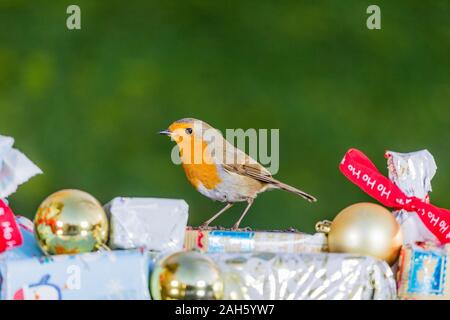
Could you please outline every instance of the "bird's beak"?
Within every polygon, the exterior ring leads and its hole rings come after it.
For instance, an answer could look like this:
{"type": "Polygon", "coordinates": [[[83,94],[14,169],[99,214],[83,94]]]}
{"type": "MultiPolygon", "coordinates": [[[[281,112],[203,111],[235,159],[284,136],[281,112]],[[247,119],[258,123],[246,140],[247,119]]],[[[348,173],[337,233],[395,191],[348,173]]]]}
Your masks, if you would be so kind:
{"type": "Polygon", "coordinates": [[[170,131],[166,129],[166,130],[159,131],[160,136],[161,135],[165,135],[170,136],[171,134],[171,132],[170,131]]]}

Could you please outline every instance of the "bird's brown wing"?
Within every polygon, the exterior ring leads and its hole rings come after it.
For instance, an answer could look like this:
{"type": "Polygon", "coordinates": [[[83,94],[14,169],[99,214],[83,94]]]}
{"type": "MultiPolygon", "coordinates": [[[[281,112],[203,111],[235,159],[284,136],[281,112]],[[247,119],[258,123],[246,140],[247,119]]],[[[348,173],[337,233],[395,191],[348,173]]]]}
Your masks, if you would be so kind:
{"type": "Polygon", "coordinates": [[[316,202],[317,200],[315,197],[303,191],[282,182],[273,178],[269,171],[264,167],[258,163],[250,163],[248,164],[222,164],[223,168],[227,171],[249,177],[264,183],[267,183],[273,186],[296,194],[311,202],[316,202]]]}
{"type": "Polygon", "coordinates": [[[262,182],[267,183],[272,183],[276,181],[271,175],[269,171],[258,163],[250,163],[248,164],[222,164],[223,168],[227,171],[249,177],[262,182]]]}
{"type": "Polygon", "coordinates": [[[223,169],[231,173],[237,174],[251,178],[261,182],[266,183],[272,186],[298,195],[311,202],[317,201],[316,198],[303,191],[279,181],[272,177],[271,173],[263,166],[242,151],[234,147],[225,140],[225,145],[222,151],[225,157],[226,161],[221,163],[223,169]]]}

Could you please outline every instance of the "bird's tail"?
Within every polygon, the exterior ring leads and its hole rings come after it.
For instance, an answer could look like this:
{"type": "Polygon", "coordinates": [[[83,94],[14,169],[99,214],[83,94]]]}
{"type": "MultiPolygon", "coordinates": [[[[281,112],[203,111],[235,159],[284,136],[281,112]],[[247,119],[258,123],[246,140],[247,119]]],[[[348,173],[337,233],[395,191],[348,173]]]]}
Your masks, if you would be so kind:
{"type": "Polygon", "coordinates": [[[316,202],[317,200],[315,197],[303,191],[291,186],[274,179],[274,180],[272,183],[273,186],[280,189],[296,194],[300,196],[310,202],[316,202]]]}

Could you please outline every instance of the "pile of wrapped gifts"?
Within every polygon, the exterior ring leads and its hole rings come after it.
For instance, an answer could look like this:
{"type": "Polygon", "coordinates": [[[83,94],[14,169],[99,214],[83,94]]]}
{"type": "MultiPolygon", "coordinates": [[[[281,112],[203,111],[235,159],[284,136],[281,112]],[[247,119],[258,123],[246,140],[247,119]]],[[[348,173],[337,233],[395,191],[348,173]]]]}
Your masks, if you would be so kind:
{"type": "Polygon", "coordinates": [[[13,146],[13,138],[0,137],[0,299],[255,299],[450,299],[450,279],[446,276],[450,212],[432,205],[428,195],[436,168],[432,155],[427,150],[406,154],[387,152],[389,178],[382,176],[362,152],[352,149],[345,156],[339,167],[345,176],[385,206],[369,203],[359,203],[346,208],[331,221],[318,222],[315,235],[294,230],[280,231],[253,231],[187,227],[189,205],[183,200],[174,199],[117,197],[103,206],[91,195],[79,190],[61,190],[50,195],[39,206],[33,221],[13,214],[7,199],[20,185],[42,171],[13,146]]]}

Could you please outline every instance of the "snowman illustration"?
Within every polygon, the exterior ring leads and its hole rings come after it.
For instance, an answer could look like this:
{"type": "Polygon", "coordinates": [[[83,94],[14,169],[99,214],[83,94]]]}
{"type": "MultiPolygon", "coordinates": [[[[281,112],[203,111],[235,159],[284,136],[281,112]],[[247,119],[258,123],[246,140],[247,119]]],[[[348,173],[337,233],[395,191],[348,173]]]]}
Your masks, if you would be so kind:
{"type": "Polygon", "coordinates": [[[61,300],[62,298],[61,292],[60,288],[56,285],[49,282],[50,276],[48,273],[41,278],[39,282],[33,284],[27,285],[16,291],[13,298],[15,300],[61,300]]]}

